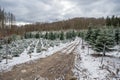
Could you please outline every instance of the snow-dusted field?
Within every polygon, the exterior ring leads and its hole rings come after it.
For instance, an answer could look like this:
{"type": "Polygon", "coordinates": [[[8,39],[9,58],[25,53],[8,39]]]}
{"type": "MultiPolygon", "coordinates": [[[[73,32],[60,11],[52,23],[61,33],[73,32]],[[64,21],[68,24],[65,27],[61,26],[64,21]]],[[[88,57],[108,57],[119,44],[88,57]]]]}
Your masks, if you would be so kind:
{"type": "MultiPolygon", "coordinates": [[[[112,56],[110,57],[103,57],[102,59],[102,55],[101,57],[94,57],[90,54],[97,54],[97,52],[93,51],[92,49],[88,49],[88,47],[89,46],[85,45],[85,47],[83,50],[82,47],[80,44],[77,49],[75,51],[76,56],[75,61],[75,65],[73,71],[76,78],[77,76],[78,80],[120,80],[120,52],[115,51],[113,52],[106,53],[106,55],[112,56]],[[101,60],[103,59],[103,63],[101,65],[101,60]]],[[[86,43],[84,41],[84,44],[86,44],[86,43]]],[[[103,53],[98,53],[100,54],[101,54],[103,53]]],[[[118,47],[117,48],[118,50],[118,47]]]]}
{"type": "MultiPolygon", "coordinates": [[[[6,64],[6,60],[4,58],[0,64],[0,71],[3,72],[1,71],[11,70],[11,68],[15,65],[31,61],[31,60],[35,60],[39,58],[44,58],[51,55],[56,52],[59,51],[62,53],[60,54],[65,54],[63,53],[70,54],[72,51],[76,55],[75,60],[74,66],[72,70],[74,74],[75,78],[76,76],[78,80],[120,80],[120,53],[119,51],[107,52],[105,57],[99,56],[93,56],[93,54],[103,54],[101,53],[96,52],[90,48],[88,48],[88,46],[86,42],[83,42],[84,48],[82,48],[82,39],[80,38],[76,38],[75,41],[69,42],[71,41],[66,42],[68,41],[63,42],[59,41],[54,41],[54,42],[46,40],[41,39],[39,40],[37,39],[33,41],[34,40],[29,40],[28,42],[29,44],[20,55],[19,57],[13,57],[13,58],[8,60],[8,64],[6,64]],[[78,45],[76,44],[80,44],[76,47],[72,47],[74,46],[78,45]],[[38,49],[38,53],[37,51],[38,49]],[[102,60],[102,64],[101,62],[102,60]]],[[[115,46],[114,48],[119,50],[119,46],[115,46]]]]}
{"type": "MultiPolygon", "coordinates": [[[[53,44],[53,41],[46,40],[42,39],[32,39],[30,40],[26,40],[25,42],[27,43],[27,47],[25,48],[24,46],[24,51],[18,55],[20,56],[18,57],[13,57],[12,59],[8,59],[8,63],[6,65],[6,59],[3,59],[0,63],[0,72],[5,71],[11,70],[13,66],[19,64],[31,61],[32,60],[34,60],[40,58],[44,58],[51,55],[57,51],[58,51],[63,48],[69,44],[69,42],[63,41],[64,42],[59,41],[55,41],[53,44]],[[38,48],[41,50],[38,54],[37,49],[38,48]],[[39,41],[41,45],[41,47],[38,47],[39,41]]],[[[24,44],[21,44],[17,45],[19,44],[15,44],[19,47],[19,45],[23,45],[24,44]]],[[[21,42],[23,41],[19,41],[17,42],[21,42]]],[[[11,48],[13,48],[12,46],[11,48]]],[[[5,52],[5,49],[4,50],[5,52]]]]}

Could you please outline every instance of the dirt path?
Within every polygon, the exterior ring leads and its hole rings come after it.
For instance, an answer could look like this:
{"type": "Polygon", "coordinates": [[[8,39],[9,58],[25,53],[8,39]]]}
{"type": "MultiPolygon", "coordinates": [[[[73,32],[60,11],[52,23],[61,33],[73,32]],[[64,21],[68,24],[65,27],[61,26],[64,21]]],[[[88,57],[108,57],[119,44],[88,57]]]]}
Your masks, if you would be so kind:
{"type": "Polygon", "coordinates": [[[77,46],[78,44],[79,43],[75,43],[70,45],[69,46],[71,47],[66,46],[68,47],[64,48],[64,49],[66,52],[62,53],[60,52],[62,51],[59,51],[52,55],[48,57],[41,59],[39,59],[35,61],[31,61],[28,63],[26,63],[19,65],[14,66],[14,67],[11,71],[4,73],[3,72],[1,76],[0,74],[0,80],[56,80],[54,79],[61,80],[70,80],[70,79],[73,75],[72,71],[70,70],[73,69],[75,56],[73,53],[73,52],[77,46]],[[68,51],[69,50],[72,49],[70,53],[68,54],[64,54],[68,51]]]}

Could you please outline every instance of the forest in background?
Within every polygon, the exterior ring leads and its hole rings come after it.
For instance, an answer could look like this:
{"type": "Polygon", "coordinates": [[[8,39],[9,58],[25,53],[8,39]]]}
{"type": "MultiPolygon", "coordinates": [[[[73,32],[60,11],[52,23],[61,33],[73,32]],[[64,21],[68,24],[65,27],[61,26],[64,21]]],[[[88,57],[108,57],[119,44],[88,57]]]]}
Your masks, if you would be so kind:
{"type": "Polygon", "coordinates": [[[89,26],[92,26],[92,28],[102,28],[106,26],[113,26],[114,28],[119,27],[120,27],[120,17],[114,16],[114,15],[111,17],[108,16],[107,18],[102,18],[104,17],[98,18],[88,18],[82,17],[74,18],[66,20],[60,21],[49,23],[46,22],[46,23],[37,22],[33,24],[23,25],[25,26],[20,26],[20,27],[16,25],[14,25],[15,21],[15,17],[12,13],[8,12],[7,13],[4,9],[0,8],[0,37],[3,37],[14,34],[19,35],[23,35],[28,32],[37,31],[62,31],[71,29],[78,30],[88,29],[89,26]]]}

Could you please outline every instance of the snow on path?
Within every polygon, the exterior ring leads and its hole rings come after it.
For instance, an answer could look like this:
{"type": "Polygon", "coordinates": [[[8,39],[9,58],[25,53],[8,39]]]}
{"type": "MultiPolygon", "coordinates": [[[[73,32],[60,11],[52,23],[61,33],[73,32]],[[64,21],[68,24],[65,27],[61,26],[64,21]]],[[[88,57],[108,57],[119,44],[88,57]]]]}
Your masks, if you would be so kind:
{"type": "MultiPolygon", "coordinates": [[[[86,45],[85,48],[86,49],[81,49],[81,44],[80,46],[79,44],[78,49],[76,49],[77,57],[76,55],[75,64],[75,69],[73,71],[76,77],[80,80],[90,80],[97,79],[99,77],[103,77],[99,74],[105,75],[103,73],[105,72],[101,73],[97,73],[100,72],[98,70],[99,66],[98,68],[99,64],[99,63],[95,61],[94,62],[94,58],[93,60],[90,56],[89,58],[88,49],[86,45]]],[[[91,51],[90,49],[89,53],[93,53],[92,49],[91,51]]]]}
{"type": "Polygon", "coordinates": [[[61,49],[61,53],[63,53],[70,54],[79,43],[79,38],[77,36],[76,39],[72,42],[66,47],[62,50],[61,49]]]}
{"type": "Polygon", "coordinates": [[[34,53],[37,53],[37,46],[39,42],[39,39],[36,43],[34,50],[34,53]]]}

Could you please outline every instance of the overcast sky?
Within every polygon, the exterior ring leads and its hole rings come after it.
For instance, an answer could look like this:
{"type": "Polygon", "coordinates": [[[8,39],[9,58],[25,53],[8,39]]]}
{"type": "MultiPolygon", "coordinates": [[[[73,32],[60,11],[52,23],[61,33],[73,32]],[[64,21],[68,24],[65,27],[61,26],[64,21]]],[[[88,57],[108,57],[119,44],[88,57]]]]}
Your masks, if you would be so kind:
{"type": "Polygon", "coordinates": [[[17,21],[22,22],[36,22],[42,21],[40,22],[49,21],[53,21],[58,20],[67,19],[75,17],[104,17],[114,15],[120,15],[120,0],[0,0],[0,6],[4,8],[5,10],[13,13],[16,17],[17,21]]]}

